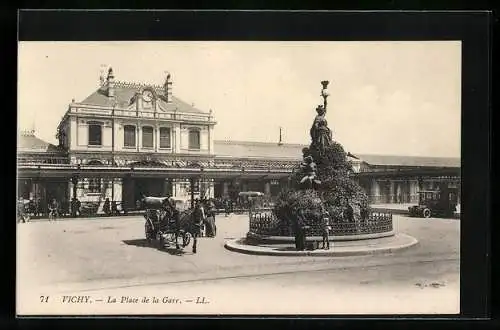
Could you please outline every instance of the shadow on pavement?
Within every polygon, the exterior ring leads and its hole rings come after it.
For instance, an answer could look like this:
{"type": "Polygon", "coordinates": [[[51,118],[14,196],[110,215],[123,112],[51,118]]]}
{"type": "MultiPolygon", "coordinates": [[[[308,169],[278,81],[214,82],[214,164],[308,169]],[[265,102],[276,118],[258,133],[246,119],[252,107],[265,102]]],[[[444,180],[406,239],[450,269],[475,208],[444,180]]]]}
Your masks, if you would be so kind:
{"type": "Polygon", "coordinates": [[[181,249],[177,249],[174,247],[169,247],[161,248],[153,243],[149,243],[146,239],[135,239],[131,240],[123,240],[122,242],[128,245],[140,247],[144,247],[154,249],[165,252],[171,255],[173,255],[180,256],[185,254],[186,252],[185,251],[181,249]]]}
{"type": "Polygon", "coordinates": [[[131,245],[139,247],[146,247],[153,248],[155,247],[151,244],[145,239],[134,239],[132,240],[123,240],[122,242],[128,245],[131,245]]]}
{"type": "Polygon", "coordinates": [[[169,253],[170,255],[181,256],[185,254],[186,252],[182,249],[177,249],[174,247],[167,247],[163,249],[160,250],[169,253]]]}

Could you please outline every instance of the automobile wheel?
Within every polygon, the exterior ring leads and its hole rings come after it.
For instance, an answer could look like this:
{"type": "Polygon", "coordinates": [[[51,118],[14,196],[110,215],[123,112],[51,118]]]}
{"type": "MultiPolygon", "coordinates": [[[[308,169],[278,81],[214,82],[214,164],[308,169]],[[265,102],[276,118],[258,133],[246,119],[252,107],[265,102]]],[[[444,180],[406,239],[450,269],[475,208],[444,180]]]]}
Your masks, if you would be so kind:
{"type": "Polygon", "coordinates": [[[423,214],[424,218],[430,218],[431,216],[431,212],[430,210],[426,208],[426,209],[423,210],[423,214]]]}

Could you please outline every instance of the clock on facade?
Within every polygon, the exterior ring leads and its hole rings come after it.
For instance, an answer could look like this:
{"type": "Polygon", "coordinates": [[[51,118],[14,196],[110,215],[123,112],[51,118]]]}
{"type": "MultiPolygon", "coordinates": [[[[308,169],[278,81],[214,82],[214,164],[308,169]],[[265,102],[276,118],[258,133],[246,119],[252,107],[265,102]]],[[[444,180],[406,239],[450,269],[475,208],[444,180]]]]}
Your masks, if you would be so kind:
{"type": "Polygon", "coordinates": [[[147,90],[142,93],[143,100],[146,102],[150,102],[153,100],[153,96],[154,97],[152,92],[148,90],[147,90]]]}

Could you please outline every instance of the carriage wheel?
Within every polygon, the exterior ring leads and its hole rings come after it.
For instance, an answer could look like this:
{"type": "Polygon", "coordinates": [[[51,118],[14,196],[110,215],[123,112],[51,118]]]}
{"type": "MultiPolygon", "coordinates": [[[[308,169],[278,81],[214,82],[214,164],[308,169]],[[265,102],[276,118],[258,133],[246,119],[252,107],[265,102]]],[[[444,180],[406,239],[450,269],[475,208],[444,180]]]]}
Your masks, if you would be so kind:
{"type": "Polygon", "coordinates": [[[145,236],[148,243],[151,243],[152,240],[156,238],[155,237],[153,229],[149,221],[146,221],[145,224],[145,236]]]}
{"type": "Polygon", "coordinates": [[[429,218],[431,217],[431,213],[430,209],[427,208],[423,210],[423,214],[424,218],[429,218]]]}
{"type": "Polygon", "coordinates": [[[185,232],[182,236],[182,240],[183,240],[182,246],[185,247],[188,245],[189,245],[191,238],[191,234],[189,232],[185,232]]]}

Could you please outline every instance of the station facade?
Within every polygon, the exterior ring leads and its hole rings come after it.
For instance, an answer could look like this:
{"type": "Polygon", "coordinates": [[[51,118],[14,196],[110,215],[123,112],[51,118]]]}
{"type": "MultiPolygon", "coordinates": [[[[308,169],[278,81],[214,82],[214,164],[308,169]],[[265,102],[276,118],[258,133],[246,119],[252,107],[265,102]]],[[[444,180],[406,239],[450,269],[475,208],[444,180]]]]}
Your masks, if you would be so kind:
{"type": "MultiPolygon", "coordinates": [[[[44,203],[52,198],[63,201],[77,198],[82,202],[95,202],[102,205],[105,199],[122,202],[124,208],[133,209],[137,200],[144,196],[173,196],[181,198],[220,197],[235,198],[240,191],[261,191],[272,200],[288,182],[288,177],[301,161],[302,149],[306,145],[239,141],[214,141],[215,118],[212,111],[202,111],[174,96],[172,78],[168,74],[162,85],[130,83],[116,80],[112,68],[95,92],[80,102],[72,101],[57,128],[58,147],[37,139],[34,132],[23,132],[18,140],[18,194],[28,198],[39,199],[44,203]]],[[[419,190],[436,188],[441,184],[460,185],[460,159],[446,158],[350,155],[356,179],[364,187],[373,203],[413,203],[417,201],[419,190]]]]}

